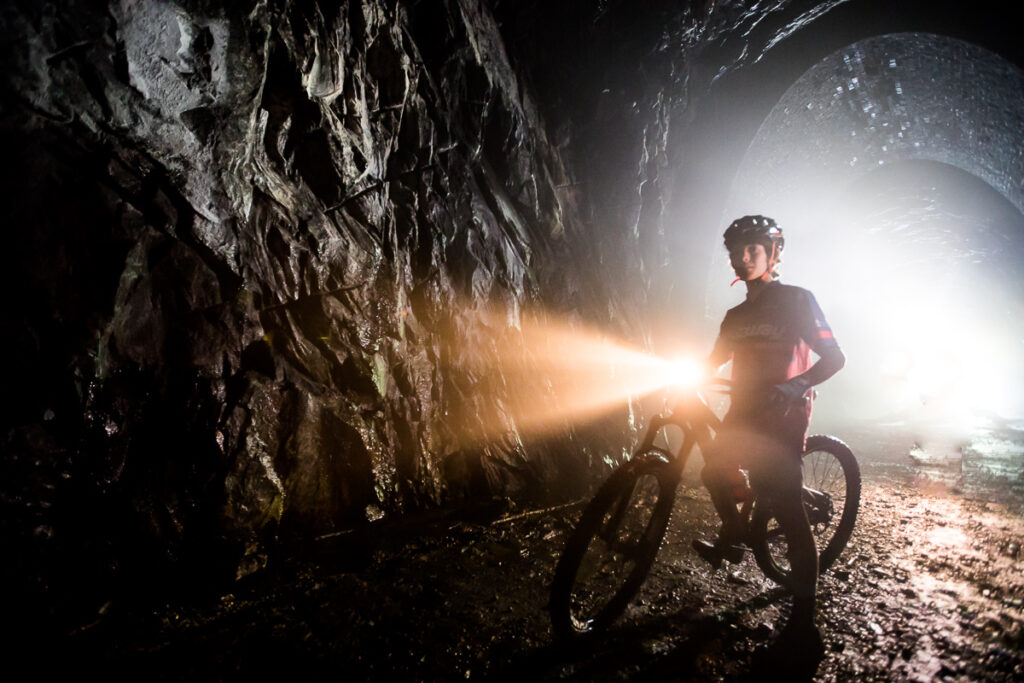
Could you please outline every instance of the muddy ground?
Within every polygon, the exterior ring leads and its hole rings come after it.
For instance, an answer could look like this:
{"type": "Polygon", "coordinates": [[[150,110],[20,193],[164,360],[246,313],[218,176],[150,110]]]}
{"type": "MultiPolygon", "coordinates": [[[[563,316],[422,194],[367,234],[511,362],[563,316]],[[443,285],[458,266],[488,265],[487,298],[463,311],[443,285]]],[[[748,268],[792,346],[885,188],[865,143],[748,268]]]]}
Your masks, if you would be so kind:
{"type": "MultiPolygon", "coordinates": [[[[752,558],[714,573],[689,548],[694,536],[710,537],[717,526],[706,491],[687,485],[681,490],[669,535],[646,584],[623,616],[608,633],[572,648],[552,641],[545,605],[552,568],[581,505],[516,512],[485,521],[443,516],[376,528],[372,534],[323,539],[313,554],[287,560],[261,583],[205,602],[165,604],[150,609],[110,603],[95,620],[76,629],[49,665],[71,664],[82,672],[95,667],[108,677],[141,680],[645,680],[712,680],[765,677],[755,656],[789,606],[786,595],[763,577],[752,558]]],[[[1024,559],[1019,548],[1024,535],[1018,481],[967,482],[944,461],[925,462],[920,452],[889,443],[860,449],[864,481],[861,511],[852,540],[834,568],[820,579],[821,623],[827,651],[814,676],[820,680],[1024,680],[1024,559]]]]}

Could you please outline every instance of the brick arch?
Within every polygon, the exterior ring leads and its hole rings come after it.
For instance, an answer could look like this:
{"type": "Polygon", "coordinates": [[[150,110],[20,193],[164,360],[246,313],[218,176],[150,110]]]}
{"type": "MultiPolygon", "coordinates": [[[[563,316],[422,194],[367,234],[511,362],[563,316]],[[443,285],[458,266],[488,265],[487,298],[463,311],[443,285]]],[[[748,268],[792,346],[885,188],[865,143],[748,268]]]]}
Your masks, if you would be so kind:
{"type": "Polygon", "coordinates": [[[858,178],[882,166],[903,161],[934,161],[954,166],[989,183],[1024,214],[1024,72],[995,53],[960,39],[925,33],[896,33],[864,39],[838,50],[814,65],[792,84],[762,123],[735,175],[726,215],[745,212],[747,205],[777,213],[807,200],[808,188],[815,188],[817,197],[827,198],[858,178]]]}

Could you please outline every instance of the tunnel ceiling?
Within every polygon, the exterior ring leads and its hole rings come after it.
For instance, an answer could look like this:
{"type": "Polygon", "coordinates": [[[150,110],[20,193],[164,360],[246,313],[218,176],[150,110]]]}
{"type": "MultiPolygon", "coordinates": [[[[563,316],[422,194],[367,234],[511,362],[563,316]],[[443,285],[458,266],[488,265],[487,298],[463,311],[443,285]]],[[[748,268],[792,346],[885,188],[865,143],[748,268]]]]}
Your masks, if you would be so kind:
{"type": "Polygon", "coordinates": [[[765,206],[769,214],[807,194],[807,187],[843,188],[859,175],[902,160],[930,160],[955,166],[989,183],[1019,209],[1024,211],[1024,102],[1024,72],[995,53],[963,41],[931,34],[907,33],[875,37],[860,41],[830,55],[801,76],[786,92],[765,119],[738,169],[730,203],[730,216],[741,204],[765,206]]]}
{"type": "MultiPolygon", "coordinates": [[[[1012,83],[1024,62],[1020,42],[1015,38],[1012,13],[1005,3],[987,2],[971,7],[956,2],[911,2],[890,4],[850,1],[826,8],[807,29],[788,33],[780,27],[800,25],[800,3],[787,5],[775,19],[743,32],[750,40],[725,39],[720,46],[709,47],[696,58],[698,75],[713,65],[699,66],[705,56],[741,55],[735,67],[716,70],[706,97],[696,98],[689,112],[693,123],[680,138],[675,157],[678,181],[669,210],[676,222],[687,229],[668,233],[677,268],[669,279],[674,292],[698,291],[704,305],[696,315],[684,310],[688,325],[704,326],[706,334],[714,334],[713,320],[727,302],[716,287],[729,272],[717,245],[722,228],[733,213],[771,211],[758,200],[771,191],[789,192],[788,224],[795,229],[799,222],[793,207],[803,203],[802,215],[814,213],[808,201],[794,201],[797,181],[780,174],[758,174],[758,168],[787,166],[787,170],[798,170],[796,160],[815,154],[814,145],[835,146],[846,161],[810,160],[813,168],[830,166],[840,177],[839,187],[852,178],[848,161],[857,154],[857,141],[819,135],[823,131],[811,115],[797,109],[813,101],[826,109],[838,85],[847,85],[842,76],[818,93],[805,92],[805,101],[790,107],[791,116],[784,115],[780,102],[795,92],[796,84],[855,45],[898,34],[926,34],[941,42],[970,43],[969,54],[981,56],[983,77],[999,79],[1011,89],[995,97],[983,93],[979,99],[1000,122],[1009,120],[1001,106],[1019,98],[1020,88],[1012,83]],[[789,133],[785,145],[766,143],[769,117],[789,133]],[[706,248],[693,248],[697,234],[706,248]],[[801,124],[809,131],[805,136],[795,131],[801,124]]],[[[962,159],[960,163],[986,166],[966,171],[985,179],[1005,195],[1012,187],[1013,152],[989,148],[978,161],[962,159]]],[[[938,75],[939,80],[956,80],[960,72],[977,68],[968,61],[950,62],[955,53],[940,57],[951,70],[938,75]]],[[[809,190],[801,199],[824,197],[827,193],[809,190]]],[[[973,114],[963,105],[959,116],[968,121],[973,114]]],[[[989,126],[976,115],[973,125],[989,126]]],[[[871,93],[862,90],[860,96],[870,101],[871,93]]],[[[958,141],[960,152],[967,152],[964,141],[958,141]]],[[[887,100],[871,105],[886,109],[887,100]]],[[[878,150],[886,140],[872,142],[878,150]]],[[[883,55],[881,64],[888,66],[888,58],[883,55]]]]}

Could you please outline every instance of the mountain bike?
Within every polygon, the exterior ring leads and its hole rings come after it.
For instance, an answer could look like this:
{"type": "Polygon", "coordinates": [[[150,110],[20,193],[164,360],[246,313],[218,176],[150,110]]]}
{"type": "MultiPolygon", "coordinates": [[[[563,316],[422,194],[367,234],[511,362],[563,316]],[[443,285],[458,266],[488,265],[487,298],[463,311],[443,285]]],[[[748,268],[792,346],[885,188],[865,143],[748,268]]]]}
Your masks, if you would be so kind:
{"type": "MultiPolygon", "coordinates": [[[[635,454],[615,469],[588,504],[567,541],[552,580],[549,607],[554,632],[561,637],[571,637],[606,628],[625,610],[647,575],[664,538],[686,461],[697,445],[705,453],[722,424],[699,391],[695,391],[671,408],[653,417],[635,454]],[[682,429],[683,442],[675,453],[654,444],[657,437],[667,425],[682,429]]],[[[817,435],[808,437],[802,459],[804,483],[802,497],[819,553],[819,571],[824,572],[834,563],[851,537],[859,505],[861,480],[857,460],[847,445],[833,436],[817,435]]],[[[790,571],[786,540],[766,501],[761,501],[748,490],[736,500],[743,526],[743,542],[752,550],[757,563],[766,576],[787,589],[790,571]]],[[[715,379],[705,390],[728,392],[729,382],[715,379]]]]}

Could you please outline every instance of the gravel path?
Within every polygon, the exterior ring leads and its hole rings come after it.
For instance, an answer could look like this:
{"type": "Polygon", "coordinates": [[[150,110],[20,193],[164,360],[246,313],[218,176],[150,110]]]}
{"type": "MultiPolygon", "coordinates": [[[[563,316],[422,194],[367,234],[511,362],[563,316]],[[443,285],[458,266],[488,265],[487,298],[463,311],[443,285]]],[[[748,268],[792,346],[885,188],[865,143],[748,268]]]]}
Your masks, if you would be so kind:
{"type": "MultiPolygon", "coordinates": [[[[116,675],[149,680],[261,680],[273,675],[288,680],[716,680],[759,676],[754,657],[789,606],[785,594],[765,579],[751,558],[727,570],[709,571],[689,548],[692,537],[711,536],[716,525],[707,492],[683,485],[667,539],[648,580],[623,617],[607,633],[577,647],[552,643],[546,612],[547,585],[565,537],[580,508],[572,505],[482,523],[441,518],[389,529],[387,533],[325,541],[315,557],[289,561],[263,583],[203,604],[142,607],[115,603],[97,620],[69,637],[69,660],[116,675]]],[[[975,681],[1024,680],[1024,569],[1019,552],[1024,526],[1019,507],[975,499],[920,472],[883,462],[866,468],[861,511],[850,546],[820,582],[821,622],[827,651],[814,680],[975,681]]]]}

